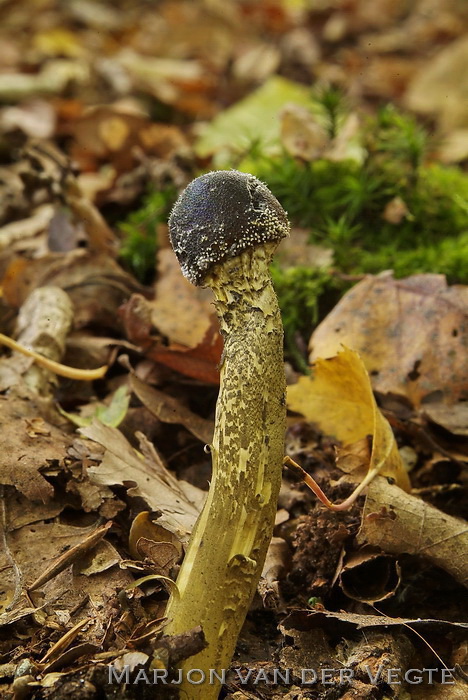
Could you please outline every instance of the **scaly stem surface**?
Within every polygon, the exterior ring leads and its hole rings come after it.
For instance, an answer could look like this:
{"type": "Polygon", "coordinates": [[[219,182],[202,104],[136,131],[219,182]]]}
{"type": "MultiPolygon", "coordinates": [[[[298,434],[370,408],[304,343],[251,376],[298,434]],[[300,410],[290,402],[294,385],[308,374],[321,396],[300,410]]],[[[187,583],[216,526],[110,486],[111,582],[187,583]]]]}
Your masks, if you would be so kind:
{"type": "Polygon", "coordinates": [[[258,583],[273,529],[281,478],[286,415],[282,325],[277,300],[268,271],[268,263],[277,244],[267,244],[261,248],[247,251],[217,267],[206,281],[213,289],[225,342],[212,451],[213,474],[207,501],[194,529],[177,581],[181,598],[171,598],[166,615],[170,620],[165,633],[179,634],[201,624],[208,643],[207,648],[184,662],[180,697],[192,700],[217,698],[220,688],[219,683],[209,685],[210,668],[219,672],[229,667],[239,633],[258,583]],[[189,669],[201,669],[206,675],[206,681],[199,685],[190,684],[184,679],[189,669]]]}

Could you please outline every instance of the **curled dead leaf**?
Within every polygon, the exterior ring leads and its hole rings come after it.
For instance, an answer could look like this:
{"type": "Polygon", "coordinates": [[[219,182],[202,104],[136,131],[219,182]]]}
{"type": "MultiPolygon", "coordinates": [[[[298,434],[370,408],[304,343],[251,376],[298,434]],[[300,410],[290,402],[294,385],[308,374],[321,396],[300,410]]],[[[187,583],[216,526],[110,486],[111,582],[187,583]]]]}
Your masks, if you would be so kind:
{"type": "Polygon", "coordinates": [[[461,520],[448,515],[418,498],[401,490],[384,479],[377,477],[369,487],[363,514],[362,523],[357,539],[360,544],[368,543],[388,553],[400,554],[404,553],[422,556],[446,571],[462,584],[468,587],[468,526],[461,520]]]}
{"type": "Polygon", "coordinates": [[[345,444],[356,442],[364,438],[368,435],[372,435],[372,449],[366,479],[366,483],[378,473],[393,478],[401,488],[409,490],[409,479],[402,463],[390,425],[378,409],[372,390],[370,380],[363,362],[357,352],[344,348],[338,355],[325,359],[317,359],[313,366],[313,377],[300,377],[298,384],[288,387],[287,402],[289,409],[302,414],[308,420],[316,424],[325,434],[334,436],[345,444]]]}
{"type": "Polygon", "coordinates": [[[104,457],[99,465],[87,468],[92,483],[104,485],[126,485],[130,496],[140,496],[154,512],[161,513],[158,524],[174,534],[181,542],[186,542],[200,511],[205,493],[184,481],[178,480],[166,467],[152,445],[144,442],[144,436],[140,438],[143,455],[136,452],[120,431],[95,421],[92,425],[78,430],[81,434],[105,447],[104,457]]]}
{"type": "Polygon", "coordinates": [[[392,597],[398,588],[401,580],[401,572],[400,567],[396,559],[372,548],[365,547],[359,551],[354,552],[346,558],[339,574],[339,584],[345,594],[352,599],[372,604],[392,597]]]}
{"type": "Polygon", "coordinates": [[[193,435],[206,444],[210,444],[212,440],[214,427],[212,421],[201,417],[191,411],[178,400],[146,384],[142,381],[133,373],[130,378],[130,385],[135,394],[151,413],[156,416],[163,422],[180,424],[185,426],[193,435]]]}
{"type": "Polygon", "coordinates": [[[155,287],[155,299],[151,303],[151,314],[153,325],[173,343],[182,345],[192,349],[201,343],[212,323],[214,313],[211,295],[206,289],[194,286],[181,275],[179,263],[172,249],[166,248],[158,252],[158,280],[155,287]]]}
{"type": "Polygon", "coordinates": [[[179,539],[172,533],[157,523],[151,520],[149,512],[141,511],[134,519],[131,526],[129,537],[129,549],[132,556],[136,559],[141,559],[147,557],[154,562],[156,566],[163,568],[169,568],[179,560],[182,555],[183,549],[179,539]]]}

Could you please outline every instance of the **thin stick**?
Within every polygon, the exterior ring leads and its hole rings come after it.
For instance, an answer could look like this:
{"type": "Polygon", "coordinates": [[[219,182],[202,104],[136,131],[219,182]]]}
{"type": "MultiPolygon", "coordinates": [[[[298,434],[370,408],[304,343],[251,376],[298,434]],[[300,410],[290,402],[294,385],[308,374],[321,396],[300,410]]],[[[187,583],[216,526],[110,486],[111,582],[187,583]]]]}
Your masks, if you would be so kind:
{"type": "Polygon", "coordinates": [[[29,357],[33,358],[38,365],[60,376],[72,379],[84,381],[90,381],[104,377],[108,369],[108,365],[102,366],[98,368],[90,370],[79,369],[67,366],[49,359],[42,355],[21,345],[6,335],[0,333],[0,343],[6,346],[12,350],[17,351],[29,357]]]}
{"type": "Polygon", "coordinates": [[[28,593],[35,591],[74,563],[80,557],[94,548],[106,534],[113,523],[111,521],[96,529],[81,542],[74,546],[62,555],[54,560],[51,564],[27,589],[28,593]]]}
{"type": "Polygon", "coordinates": [[[336,511],[343,511],[349,509],[353,504],[361,493],[378,473],[380,471],[375,468],[369,471],[362,481],[350,495],[342,503],[336,504],[330,501],[316,481],[296,462],[288,456],[284,456],[283,464],[306,484],[313,492],[321,502],[324,505],[331,510],[336,511]]]}

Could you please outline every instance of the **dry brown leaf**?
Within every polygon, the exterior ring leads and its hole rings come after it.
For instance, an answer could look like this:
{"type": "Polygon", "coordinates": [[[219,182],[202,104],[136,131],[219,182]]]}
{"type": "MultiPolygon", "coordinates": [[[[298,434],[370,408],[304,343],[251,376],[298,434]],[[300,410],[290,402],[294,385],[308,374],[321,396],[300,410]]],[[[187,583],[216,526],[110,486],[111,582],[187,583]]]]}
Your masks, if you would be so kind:
{"type": "Polygon", "coordinates": [[[126,336],[131,342],[144,348],[151,347],[157,342],[157,338],[151,336],[151,331],[152,327],[151,320],[151,303],[141,294],[132,294],[129,299],[122,304],[118,310],[119,317],[120,317],[124,326],[126,336]]]}
{"type": "Polygon", "coordinates": [[[117,550],[107,540],[102,540],[89,552],[80,557],[74,566],[74,570],[77,574],[81,574],[87,576],[91,576],[106,571],[119,563],[122,559],[117,550]]]}
{"type": "Polygon", "coordinates": [[[135,560],[143,560],[145,566],[154,574],[170,577],[174,566],[180,561],[183,553],[182,545],[175,535],[151,520],[149,512],[140,512],[135,518],[132,524],[129,536],[129,549],[132,556],[135,560]]]}
{"type": "Polygon", "coordinates": [[[85,642],[76,644],[62,653],[46,664],[43,670],[44,675],[41,685],[44,687],[49,687],[48,684],[54,685],[54,676],[60,676],[58,669],[72,666],[77,664],[78,659],[85,660],[81,657],[87,656],[91,658],[101,647],[96,643],[85,642]]]}
{"type": "Polygon", "coordinates": [[[456,435],[468,437],[468,404],[464,400],[452,405],[447,405],[436,403],[430,403],[424,404],[424,416],[434,423],[441,426],[450,432],[456,435]]]}
{"type": "Polygon", "coordinates": [[[366,473],[371,458],[372,448],[372,441],[369,439],[370,435],[360,440],[342,447],[338,446],[335,449],[335,457],[338,468],[343,472],[347,474],[351,474],[355,480],[366,473]]]}
{"type": "Polygon", "coordinates": [[[155,327],[173,343],[183,345],[189,348],[194,348],[201,343],[212,323],[215,317],[211,291],[193,285],[181,275],[179,263],[172,249],[166,248],[158,252],[158,280],[155,287],[155,299],[151,305],[151,318],[155,327]]]}
{"type": "Polygon", "coordinates": [[[282,537],[272,537],[268,549],[260,580],[258,586],[258,590],[262,598],[264,607],[270,609],[278,606],[281,600],[281,594],[279,582],[285,577],[287,571],[290,567],[291,557],[291,552],[288,544],[282,537]]]}
{"type": "Polygon", "coordinates": [[[175,534],[182,542],[186,542],[200,511],[206,493],[178,479],[165,467],[153,448],[153,460],[143,457],[136,452],[118,430],[95,421],[91,426],[78,430],[81,434],[102,445],[106,448],[103,460],[98,466],[88,468],[88,473],[93,483],[105,485],[127,485],[129,496],[140,496],[152,510],[161,513],[158,524],[175,534]]]}
{"type": "Polygon", "coordinates": [[[136,164],[139,149],[146,154],[167,158],[177,152],[188,152],[187,141],[178,127],[166,124],[152,123],[146,116],[118,106],[101,105],[90,109],[73,124],[72,131],[75,141],[72,148],[72,157],[86,170],[97,171],[102,163],[112,164],[115,173],[128,172],[136,164]]]}
{"type": "Polygon", "coordinates": [[[299,265],[327,269],[332,266],[334,253],[332,248],[319,245],[310,244],[310,232],[304,229],[294,227],[289,237],[283,241],[281,246],[276,254],[276,259],[283,269],[299,265]]]}
{"type": "Polygon", "coordinates": [[[420,71],[415,75],[408,88],[405,97],[406,106],[415,111],[424,114],[436,114],[442,130],[446,132],[458,127],[465,127],[468,115],[466,77],[466,65],[468,57],[468,38],[465,33],[457,40],[452,42],[437,52],[430,59],[422,63],[420,71]]]}
{"type": "Polygon", "coordinates": [[[438,619],[428,619],[400,617],[392,617],[382,614],[361,614],[341,611],[337,612],[331,611],[299,610],[289,614],[279,628],[288,635],[290,629],[301,629],[307,631],[317,628],[336,634],[345,633],[351,628],[358,630],[392,626],[410,625],[420,630],[429,629],[451,631],[452,634],[465,635],[468,628],[468,623],[455,622],[438,619]]]}
{"type": "Polygon", "coordinates": [[[254,46],[242,46],[241,52],[234,61],[232,67],[232,73],[236,80],[243,81],[254,81],[260,83],[264,82],[276,71],[281,60],[281,54],[277,47],[267,43],[262,42],[254,46]]]}
{"type": "Polygon", "coordinates": [[[174,545],[177,549],[179,556],[183,553],[178,539],[172,534],[159,525],[150,518],[150,514],[146,511],[143,511],[134,518],[128,539],[128,544],[131,556],[137,559],[141,559],[141,553],[138,548],[138,541],[142,538],[154,542],[163,542],[174,545]]]}
{"type": "Polygon", "coordinates": [[[30,217],[8,223],[0,228],[0,251],[14,250],[16,247],[22,250],[36,246],[41,246],[45,249],[45,241],[37,241],[39,234],[44,233],[53,217],[55,210],[54,206],[50,204],[42,204],[35,209],[30,217]],[[30,243],[27,239],[32,239],[30,243]]]}
{"type": "Polygon", "coordinates": [[[394,478],[401,488],[409,490],[409,480],[402,463],[390,425],[380,412],[374,398],[370,381],[363,362],[357,352],[346,348],[336,356],[326,359],[319,359],[313,364],[313,377],[301,377],[298,383],[288,387],[287,404],[290,409],[301,414],[308,420],[316,424],[326,435],[332,435],[345,444],[358,442],[370,434],[373,440],[371,458],[368,467],[369,473],[380,473],[394,478]]]}
{"type": "Polygon", "coordinates": [[[218,329],[218,321],[214,320],[212,325],[199,345],[192,349],[188,349],[184,346],[172,345],[168,347],[162,346],[157,346],[147,353],[148,357],[179,372],[202,382],[216,385],[219,384],[219,365],[221,360],[223,341],[218,329]]]}
{"type": "Polygon", "coordinates": [[[88,248],[93,254],[100,253],[109,256],[115,255],[117,247],[117,240],[111,228],[109,227],[101,213],[91,200],[88,199],[82,191],[78,180],[68,173],[64,183],[64,193],[68,204],[76,220],[83,223],[88,239],[88,248]]]}
{"type": "Polygon", "coordinates": [[[410,214],[408,207],[402,198],[398,196],[396,196],[387,203],[382,214],[383,219],[391,224],[398,225],[410,214]]]}
{"type": "Polygon", "coordinates": [[[28,136],[38,139],[47,139],[52,137],[56,128],[56,115],[54,107],[46,100],[34,98],[19,105],[5,107],[0,112],[0,131],[8,133],[20,130],[28,136]]]}
{"type": "Polygon", "coordinates": [[[339,573],[339,583],[344,593],[351,599],[372,604],[389,598],[393,596],[400,584],[401,569],[396,559],[370,547],[365,547],[350,554],[346,559],[339,573]]]}
{"type": "Polygon", "coordinates": [[[135,374],[130,374],[130,384],[131,388],[140,400],[146,407],[149,411],[163,422],[180,424],[185,426],[193,435],[206,444],[210,444],[212,440],[214,427],[213,422],[197,415],[176,399],[146,384],[138,378],[135,374]]]}
{"type": "Polygon", "coordinates": [[[330,139],[323,123],[319,123],[316,116],[303,106],[291,103],[286,105],[281,112],[281,142],[288,153],[294,157],[298,157],[306,161],[311,161],[320,156],[329,144],[330,139]]]}
{"type": "Polygon", "coordinates": [[[165,58],[138,55],[132,48],[124,48],[115,59],[128,72],[138,89],[151,95],[164,103],[173,104],[180,110],[195,113],[206,116],[212,115],[213,111],[212,101],[207,99],[213,88],[213,78],[200,61],[191,59],[165,58]]]}
{"type": "Polygon", "coordinates": [[[77,223],[81,225],[88,238],[88,248],[92,251],[106,254],[115,257],[117,250],[117,240],[113,232],[96,206],[84,194],[77,179],[73,173],[70,161],[52,142],[46,142],[30,145],[25,151],[24,171],[27,175],[30,189],[44,190],[49,198],[55,199],[59,191],[63,203],[69,207],[77,223]]]}
{"type": "MultiPolygon", "coordinates": [[[[51,563],[43,569],[38,577],[28,585],[28,592],[30,593],[40,588],[78,560],[93,550],[97,543],[99,543],[106,534],[112,525],[111,521],[94,530],[81,539],[76,545],[67,548],[62,555],[52,560],[51,563]]],[[[36,532],[32,527],[31,532],[36,532]]]]}
{"type": "Polygon", "coordinates": [[[370,375],[374,389],[384,393],[388,392],[405,395],[416,405],[437,391],[446,403],[456,402],[468,389],[466,370],[468,287],[460,285],[448,287],[444,275],[425,274],[397,280],[387,274],[375,277],[368,276],[349,291],[314,332],[310,340],[310,360],[335,355],[343,344],[359,352],[370,375]]]}
{"type": "Polygon", "coordinates": [[[444,163],[460,163],[468,159],[468,127],[454,130],[447,134],[445,138],[441,141],[437,156],[439,160],[444,163]]]}
{"type": "Polygon", "coordinates": [[[385,55],[383,56],[374,56],[372,61],[363,66],[363,74],[362,78],[363,88],[366,92],[377,95],[378,97],[390,100],[396,96],[400,97],[407,87],[409,82],[413,77],[417,69],[417,63],[412,57],[385,55]]]}
{"type": "MultiPolygon", "coordinates": [[[[92,614],[94,625],[86,631],[87,640],[100,645],[109,623],[109,599],[133,580],[129,572],[123,571],[117,567],[89,576],[83,576],[74,572],[74,568],[71,564],[45,584],[42,589],[31,594],[31,599],[39,606],[46,600],[51,615],[56,608],[69,611],[75,609],[74,622],[87,618],[92,614]],[[84,604],[90,597],[93,603],[84,604]]],[[[7,534],[7,542],[11,556],[21,573],[21,578],[26,585],[33,582],[43,571],[53,565],[66,550],[79,545],[91,534],[92,528],[67,525],[57,522],[41,522],[21,527],[7,534]]],[[[14,619],[23,616],[26,608],[30,607],[25,596],[21,596],[12,609],[0,616],[0,625],[9,623],[14,619]]]]}
{"type": "Polygon", "coordinates": [[[119,311],[123,319],[128,337],[142,349],[147,357],[184,375],[196,379],[201,382],[215,385],[219,384],[219,371],[218,366],[221,359],[223,344],[222,336],[220,335],[218,321],[214,319],[201,342],[195,347],[191,349],[183,345],[173,344],[167,346],[162,344],[158,339],[151,335],[151,325],[148,314],[149,304],[138,295],[133,295],[128,303],[124,304],[119,311]]]}
{"type": "Polygon", "coordinates": [[[6,526],[9,532],[20,528],[26,525],[45,520],[52,520],[68,505],[65,499],[54,498],[46,503],[33,503],[15,489],[11,488],[5,495],[5,507],[6,512],[5,516],[6,526]]]}
{"type": "Polygon", "coordinates": [[[156,287],[156,301],[148,302],[143,296],[135,294],[118,310],[125,326],[127,337],[142,348],[147,357],[185,375],[206,383],[219,384],[219,373],[218,366],[221,358],[223,343],[219,330],[219,323],[216,316],[212,311],[211,299],[205,299],[204,290],[197,289],[181,276],[178,263],[172,251],[162,251],[163,269],[156,287]],[[172,341],[169,346],[163,345],[160,339],[151,334],[153,324],[172,341]]]}
{"type": "Polygon", "coordinates": [[[28,420],[36,418],[39,412],[31,401],[10,396],[0,398],[1,403],[2,429],[0,435],[0,484],[14,486],[31,501],[46,503],[54,496],[54,490],[51,484],[42,476],[41,471],[50,464],[57,464],[60,468],[67,456],[67,449],[70,443],[70,439],[54,426],[44,422],[49,435],[42,434],[31,437],[29,433],[28,420]]]}
{"type": "Polygon", "coordinates": [[[367,543],[379,547],[386,552],[398,554],[405,553],[424,557],[449,573],[463,585],[468,586],[468,527],[466,523],[442,512],[436,508],[390,484],[384,478],[376,478],[369,487],[363,514],[361,528],[357,537],[359,544],[367,543]]]}
{"type": "Polygon", "coordinates": [[[63,254],[51,254],[36,260],[26,260],[18,265],[13,261],[4,281],[4,294],[7,301],[12,307],[20,307],[33,289],[47,285],[60,287],[68,292],[74,307],[74,328],[80,328],[91,323],[102,327],[115,329],[117,322],[117,310],[133,291],[139,289],[138,283],[129,275],[108,255],[91,253],[82,249],[63,254]]]}
{"type": "Polygon", "coordinates": [[[0,101],[16,102],[41,95],[59,94],[66,89],[69,84],[80,85],[88,84],[90,79],[89,67],[83,61],[58,58],[46,62],[39,72],[35,74],[21,73],[3,73],[0,77],[0,101]]]}

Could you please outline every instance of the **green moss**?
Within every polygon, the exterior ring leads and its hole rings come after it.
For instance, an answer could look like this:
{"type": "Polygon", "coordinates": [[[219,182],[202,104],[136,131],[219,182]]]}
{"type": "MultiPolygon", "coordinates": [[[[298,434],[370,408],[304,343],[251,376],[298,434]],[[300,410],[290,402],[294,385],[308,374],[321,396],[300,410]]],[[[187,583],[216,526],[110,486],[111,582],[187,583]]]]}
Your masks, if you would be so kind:
{"type": "Polygon", "coordinates": [[[325,270],[303,266],[298,266],[282,269],[277,263],[273,263],[271,267],[272,278],[282,312],[285,340],[285,348],[287,355],[302,372],[308,372],[307,351],[307,341],[311,328],[317,324],[320,318],[327,314],[337,301],[340,295],[349,285],[325,270]]]}
{"type": "Polygon", "coordinates": [[[123,221],[117,225],[123,236],[120,257],[142,283],[148,283],[154,274],[155,266],[155,259],[158,243],[158,229],[161,224],[165,225],[171,208],[176,196],[175,188],[169,188],[165,190],[148,193],[143,199],[141,207],[134,211],[123,221]]]}
{"type": "Polygon", "coordinates": [[[337,266],[343,273],[354,274],[393,269],[397,277],[420,272],[438,272],[446,274],[451,282],[466,282],[468,273],[466,238],[468,231],[468,176],[459,169],[426,162],[427,136],[412,117],[403,116],[389,106],[364,127],[362,138],[367,154],[362,163],[349,160],[336,162],[322,158],[313,162],[302,162],[285,154],[280,158],[258,158],[256,174],[268,184],[288,212],[293,224],[310,228],[310,241],[333,247],[337,266]],[[398,197],[407,211],[396,224],[384,218],[385,207],[398,197]]]}
{"type": "Polygon", "coordinates": [[[400,278],[420,273],[435,272],[446,275],[450,282],[458,282],[462,283],[466,280],[468,265],[468,231],[456,237],[452,237],[429,245],[423,245],[407,250],[401,250],[396,254],[393,245],[382,246],[376,254],[369,251],[362,251],[360,258],[361,266],[369,272],[377,273],[385,269],[393,269],[396,277],[400,278]]]}
{"type": "MultiPolygon", "coordinates": [[[[468,176],[460,169],[431,162],[429,138],[414,118],[400,113],[390,106],[382,110],[362,127],[361,141],[366,153],[361,163],[351,160],[337,162],[322,158],[312,162],[305,162],[285,154],[279,157],[267,157],[255,152],[255,174],[267,183],[286,209],[293,224],[310,229],[310,242],[329,246],[334,250],[335,274],[300,267],[284,270],[273,267],[274,281],[279,294],[285,325],[286,349],[302,370],[305,356],[301,349],[316,324],[326,313],[337,298],[350,285],[337,281],[340,274],[355,275],[392,269],[397,278],[419,273],[444,273],[450,283],[466,283],[468,279],[468,176]],[[397,197],[407,210],[395,224],[384,218],[385,207],[397,197]]],[[[331,99],[330,135],[336,128],[338,107],[335,98],[331,99]]]]}

